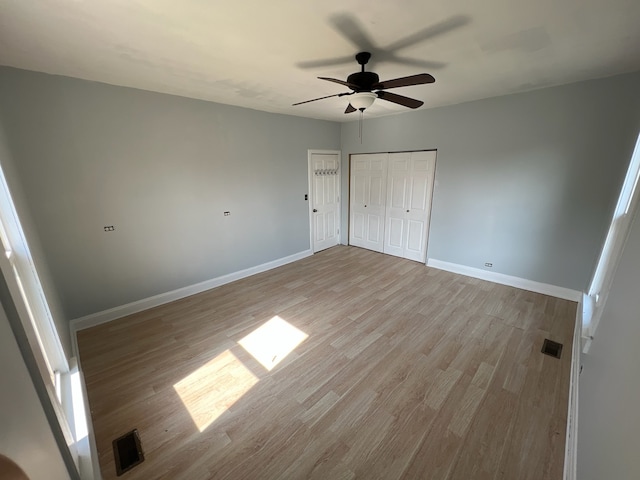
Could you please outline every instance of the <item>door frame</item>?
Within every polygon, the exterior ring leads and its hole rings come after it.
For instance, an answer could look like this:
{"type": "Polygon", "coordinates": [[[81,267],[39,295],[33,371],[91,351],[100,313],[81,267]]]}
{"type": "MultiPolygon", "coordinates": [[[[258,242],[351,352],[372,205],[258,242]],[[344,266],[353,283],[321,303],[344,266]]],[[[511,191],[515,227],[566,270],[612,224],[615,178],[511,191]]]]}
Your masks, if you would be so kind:
{"type": "Polygon", "coordinates": [[[330,150],[308,149],[308,161],[307,165],[308,175],[308,211],[310,239],[310,249],[314,254],[314,237],[313,204],[313,178],[312,155],[317,154],[329,155],[336,154],[338,158],[338,171],[337,175],[338,195],[338,211],[337,215],[338,235],[338,244],[341,243],[342,234],[340,231],[341,227],[342,205],[342,186],[341,175],[342,155],[340,150],[330,150]]]}

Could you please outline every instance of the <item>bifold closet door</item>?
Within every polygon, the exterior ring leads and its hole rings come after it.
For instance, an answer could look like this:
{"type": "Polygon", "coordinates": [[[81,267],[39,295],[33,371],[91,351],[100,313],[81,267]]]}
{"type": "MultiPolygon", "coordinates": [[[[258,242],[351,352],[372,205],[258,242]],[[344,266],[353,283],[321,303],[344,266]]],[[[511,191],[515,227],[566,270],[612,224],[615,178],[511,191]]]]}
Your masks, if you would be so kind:
{"type": "Polygon", "coordinates": [[[385,230],[383,252],[393,255],[425,263],[429,218],[430,214],[436,155],[435,151],[391,153],[388,160],[387,191],[385,218],[385,230]]]}
{"type": "Polygon", "coordinates": [[[387,174],[387,154],[361,154],[351,156],[350,203],[350,217],[349,244],[380,252],[383,252],[387,174]]]}

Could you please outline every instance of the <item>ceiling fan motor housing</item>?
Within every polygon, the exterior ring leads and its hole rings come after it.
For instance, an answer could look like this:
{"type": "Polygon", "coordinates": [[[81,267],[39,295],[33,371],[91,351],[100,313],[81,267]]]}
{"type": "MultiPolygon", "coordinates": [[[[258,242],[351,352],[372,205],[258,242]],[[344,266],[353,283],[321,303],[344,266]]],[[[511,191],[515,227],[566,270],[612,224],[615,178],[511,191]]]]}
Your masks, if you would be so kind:
{"type": "Polygon", "coordinates": [[[375,84],[379,83],[379,77],[376,73],[372,72],[357,72],[348,76],[347,81],[350,84],[352,84],[358,87],[357,89],[353,88],[356,92],[371,91],[375,84]]]}

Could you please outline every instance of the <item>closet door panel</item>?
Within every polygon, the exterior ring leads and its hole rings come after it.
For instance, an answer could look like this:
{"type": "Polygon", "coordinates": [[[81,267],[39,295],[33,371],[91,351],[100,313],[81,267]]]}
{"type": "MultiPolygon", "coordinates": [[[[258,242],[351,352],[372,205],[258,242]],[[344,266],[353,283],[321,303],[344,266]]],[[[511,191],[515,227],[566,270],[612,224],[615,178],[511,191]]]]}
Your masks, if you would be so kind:
{"type": "Polygon", "coordinates": [[[386,194],[386,178],[387,154],[365,154],[351,156],[350,221],[349,244],[381,252],[382,252],[384,241],[384,225],[386,194]]]}
{"type": "Polygon", "coordinates": [[[406,152],[386,154],[364,154],[352,155],[351,171],[350,244],[425,263],[428,229],[432,192],[435,170],[435,151],[429,152],[406,152]]]}

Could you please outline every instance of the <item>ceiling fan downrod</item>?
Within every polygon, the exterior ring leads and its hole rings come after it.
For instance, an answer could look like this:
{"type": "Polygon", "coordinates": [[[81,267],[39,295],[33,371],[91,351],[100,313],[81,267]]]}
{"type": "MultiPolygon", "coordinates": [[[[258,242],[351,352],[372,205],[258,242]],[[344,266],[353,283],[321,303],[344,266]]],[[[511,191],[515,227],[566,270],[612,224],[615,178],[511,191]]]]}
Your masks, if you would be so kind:
{"type": "Polygon", "coordinates": [[[365,65],[367,64],[371,57],[371,53],[369,52],[359,52],[355,57],[357,63],[361,65],[361,72],[365,72],[365,65]]]}

